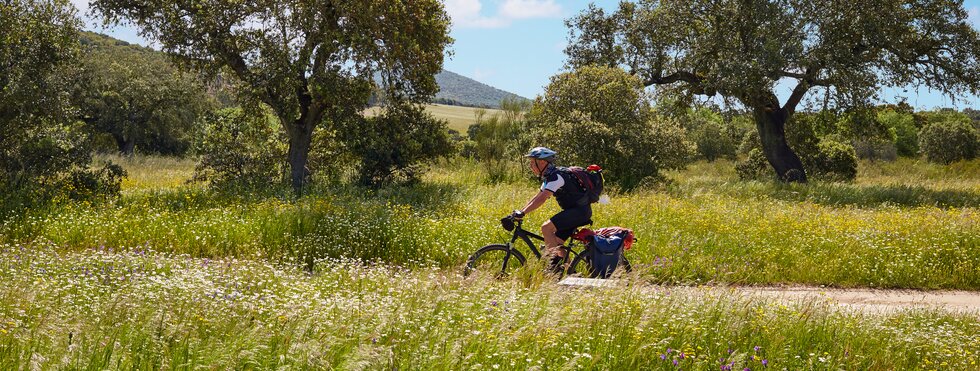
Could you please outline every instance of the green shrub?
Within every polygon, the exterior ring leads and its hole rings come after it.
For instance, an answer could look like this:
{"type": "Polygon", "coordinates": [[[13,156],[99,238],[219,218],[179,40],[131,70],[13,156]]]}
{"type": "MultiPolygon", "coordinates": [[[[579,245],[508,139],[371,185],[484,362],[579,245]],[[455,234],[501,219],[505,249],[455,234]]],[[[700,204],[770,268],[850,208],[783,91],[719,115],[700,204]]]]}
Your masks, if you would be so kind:
{"type": "Polygon", "coordinates": [[[648,178],[659,178],[661,170],[681,168],[690,162],[695,147],[686,140],[685,131],[675,119],[653,115],[651,104],[639,79],[618,68],[600,67],[585,67],[578,70],[554,76],[544,95],[536,100],[528,118],[530,128],[526,131],[534,145],[547,146],[559,152],[560,161],[564,164],[577,165],[600,164],[606,171],[606,182],[628,189],[634,187],[648,178]]]}
{"type": "Polygon", "coordinates": [[[905,157],[913,157],[918,155],[919,149],[918,130],[915,124],[915,119],[912,114],[900,112],[895,110],[887,109],[878,113],[878,120],[888,127],[896,147],[897,155],[905,157]]]}
{"type": "Polygon", "coordinates": [[[854,141],[854,149],[858,158],[861,159],[871,160],[894,161],[897,159],[898,155],[896,144],[890,141],[880,139],[866,138],[862,138],[854,141]]]}
{"type": "Polygon", "coordinates": [[[487,116],[484,111],[478,111],[473,137],[475,154],[475,158],[482,164],[488,175],[491,182],[503,181],[510,174],[517,164],[520,154],[523,149],[517,148],[520,122],[517,115],[506,115],[496,114],[487,116]]]}
{"type": "Polygon", "coordinates": [[[57,200],[79,200],[94,201],[98,199],[112,199],[119,195],[120,183],[125,174],[118,166],[107,162],[102,168],[92,168],[91,134],[82,123],[61,124],[47,120],[44,124],[19,132],[20,137],[8,142],[8,147],[0,151],[0,219],[8,212],[24,207],[31,207],[57,200]]]}
{"type": "Polygon", "coordinates": [[[856,178],[857,170],[857,156],[853,146],[837,139],[828,136],[823,138],[817,145],[817,154],[808,157],[809,167],[811,174],[820,179],[836,181],[850,181],[856,178]]]}
{"type": "Polygon", "coordinates": [[[737,149],[737,154],[739,155],[748,156],[753,149],[759,149],[761,152],[761,140],[757,130],[750,130],[745,132],[741,137],[741,139],[737,149]]]}
{"type": "Polygon", "coordinates": [[[936,122],[928,124],[919,132],[920,148],[929,161],[946,164],[961,160],[971,159],[977,156],[978,148],[978,132],[971,123],[960,120],[949,120],[936,122]]]}
{"type": "Polygon", "coordinates": [[[475,141],[471,140],[466,140],[458,143],[458,152],[459,156],[470,159],[477,159],[477,145],[475,141]]]}
{"type": "Polygon", "coordinates": [[[700,115],[689,115],[686,126],[689,134],[689,140],[695,144],[699,156],[710,162],[721,158],[734,159],[736,154],[736,143],[721,117],[717,115],[710,116],[700,115]]]}
{"type": "Polygon", "coordinates": [[[380,115],[345,124],[354,126],[340,130],[347,136],[343,141],[349,144],[352,155],[361,160],[358,172],[358,183],[365,185],[378,186],[383,184],[402,181],[407,182],[415,181],[423,163],[441,156],[447,156],[452,153],[453,146],[449,139],[446,122],[434,118],[419,106],[390,106],[380,115]]]}
{"type": "Polygon", "coordinates": [[[329,183],[345,179],[347,174],[345,172],[351,169],[351,164],[355,164],[356,160],[351,154],[345,143],[341,139],[337,129],[330,125],[320,125],[314,130],[307,165],[314,183],[329,183]]]}
{"type": "Polygon", "coordinates": [[[246,191],[268,187],[268,185],[282,183],[286,172],[286,151],[284,133],[276,117],[266,112],[251,113],[238,108],[221,109],[207,116],[202,124],[202,136],[197,144],[196,152],[202,155],[200,162],[195,169],[194,181],[207,181],[212,188],[225,191],[246,191]]]}
{"type": "Polygon", "coordinates": [[[809,173],[813,164],[808,159],[816,155],[819,151],[818,146],[820,138],[816,130],[824,125],[825,118],[818,114],[797,113],[786,123],[785,130],[785,134],[787,143],[800,158],[804,165],[804,169],[809,173]]]}
{"type": "Polygon", "coordinates": [[[75,200],[96,201],[114,198],[119,196],[121,189],[121,182],[127,173],[121,166],[105,161],[102,168],[97,170],[79,171],[73,171],[65,181],[66,196],[71,199],[75,200]]]}
{"type": "Polygon", "coordinates": [[[735,166],[739,179],[744,180],[769,180],[774,179],[774,173],[769,163],[760,149],[754,148],[748,151],[746,159],[736,162],[735,166]]]}

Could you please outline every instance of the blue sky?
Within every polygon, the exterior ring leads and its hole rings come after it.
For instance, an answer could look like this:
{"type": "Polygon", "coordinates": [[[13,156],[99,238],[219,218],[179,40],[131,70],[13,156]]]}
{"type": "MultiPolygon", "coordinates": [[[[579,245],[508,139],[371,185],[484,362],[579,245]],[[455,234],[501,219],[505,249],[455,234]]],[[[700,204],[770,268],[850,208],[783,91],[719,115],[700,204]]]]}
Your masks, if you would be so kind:
{"type": "MultiPolygon", "coordinates": [[[[511,92],[530,98],[540,94],[551,76],[561,71],[565,60],[563,50],[567,42],[568,32],[562,20],[582,11],[591,1],[606,9],[614,9],[619,0],[600,0],[596,1],[578,0],[446,0],[446,8],[453,20],[452,36],[456,40],[452,48],[452,56],[445,61],[446,69],[511,92]]],[[[928,90],[909,87],[907,93],[900,89],[887,90],[880,95],[887,101],[894,101],[895,95],[904,96],[910,104],[923,109],[954,105],[949,99],[928,90]]],[[[146,45],[146,41],[139,38],[133,30],[127,27],[117,27],[105,30],[89,21],[89,29],[109,34],[121,39],[146,45]]],[[[971,21],[980,29],[980,0],[965,0],[964,5],[971,13],[971,21]]],[[[969,97],[967,102],[958,102],[955,107],[980,107],[980,97],[969,97]]],[[[71,0],[83,11],[87,9],[87,0],[71,0]]],[[[780,95],[788,96],[789,87],[781,87],[780,95]]]]}

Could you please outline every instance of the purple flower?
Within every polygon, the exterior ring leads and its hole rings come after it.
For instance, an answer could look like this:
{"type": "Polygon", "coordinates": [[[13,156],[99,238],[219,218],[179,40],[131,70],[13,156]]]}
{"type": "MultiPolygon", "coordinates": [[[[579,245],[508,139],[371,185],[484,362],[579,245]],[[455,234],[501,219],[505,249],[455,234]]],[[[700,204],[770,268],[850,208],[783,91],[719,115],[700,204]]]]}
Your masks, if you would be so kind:
{"type": "Polygon", "coordinates": [[[492,306],[496,307],[497,305],[497,301],[495,300],[494,299],[491,303],[492,306]]]}
{"type": "Polygon", "coordinates": [[[670,348],[667,349],[667,354],[668,354],[672,353],[672,349],[670,348]]]}
{"type": "Polygon", "coordinates": [[[666,358],[666,354],[661,354],[660,356],[661,360],[665,360],[666,358]]]}
{"type": "Polygon", "coordinates": [[[678,365],[678,360],[674,359],[673,361],[673,365],[676,366],[678,365]]]}
{"type": "Polygon", "coordinates": [[[760,346],[755,346],[754,349],[754,351],[759,352],[761,348],[760,346]]]}
{"type": "Polygon", "coordinates": [[[767,366],[768,365],[768,361],[767,359],[763,359],[761,362],[763,366],[767,366]]]}
{"type": "Polygon", "coordinates": [[[686,358],[685,357],[685,354],[682,352],[679,353],[679,358],[682,359],[686,358]]]}
{"type": "Polygon", "coordinates": [[[742,370],[745,371],[750,371],[752,370],[748,367],[746,367],[742,370]]]}
{"type": "Polygon", "coordinates": [[[372,344],[376,344],[377,342],[377,338],[372,338],[372,344]]]}

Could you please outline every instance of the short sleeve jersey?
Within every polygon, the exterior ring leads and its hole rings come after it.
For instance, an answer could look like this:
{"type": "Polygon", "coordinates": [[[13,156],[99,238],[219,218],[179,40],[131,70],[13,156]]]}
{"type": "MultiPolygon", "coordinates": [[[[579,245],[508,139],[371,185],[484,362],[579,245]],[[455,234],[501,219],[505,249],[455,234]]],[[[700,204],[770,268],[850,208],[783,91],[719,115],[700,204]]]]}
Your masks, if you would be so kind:
{"type": "Polygon", "coordinates": [[[553,168],[546,172],[540,190],[548,190],[554,193],[558,192],[565,184],[564,176],[563,178],[559,172],[553,168]]]}
{"type": "Polygon", "coordinates": [[[570,181],[574,182],[574,180],[570,180],[557,168],[551,165],[542,175],[543,181],[540,190],[547,190],[552,192],[562,210],[582,206],[588,206],[587,199],[582,204],[584,194],[576,184],[569,185],[570,181]]]}

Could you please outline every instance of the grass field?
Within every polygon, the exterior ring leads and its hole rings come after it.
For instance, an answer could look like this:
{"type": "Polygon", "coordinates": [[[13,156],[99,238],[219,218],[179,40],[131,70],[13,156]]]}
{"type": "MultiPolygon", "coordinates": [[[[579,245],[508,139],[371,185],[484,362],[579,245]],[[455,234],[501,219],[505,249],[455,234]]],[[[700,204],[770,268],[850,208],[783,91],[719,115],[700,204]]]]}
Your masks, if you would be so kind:
{"type": "MultiPolygon", "coordinates": [[[[425,109],[436,118],[448,121],[448,127],[464,134],[466,133],[468,127],[476,122],[476,113],[480,108],[434,104],[428,104],[425,109]]],[[[496,109],[484,109],[488,115],[492,115],[501,111],[496,109]]],[[[375,114],[379,108],[372,108],[368,110],[368,115],[375,114]]]]}
{"type": "Polygon", "coordinates": [[[0,341],[1,368],[138,369],[248,368],[433,369],[793,369],[976,369],[980,347],[980,322],[976,317],[919,311],[877,316],[837,311],[820,302],[787,304],[705,293],[695,287],[655,291],[636,286],[616,292],[560,289],[551,281],[532,276],[501,282],[485,276],[467,278],[439,269],[409,270],[336,261],[322,263],[313,273],[251,261],[228,259],[209,260],[142,249],[61,252],[49,247],[35,247],[29,252],[7,245],[0,249],[0,341]]]}
{"type": "MultiPolygon", "coordinates": [[[[935,165],[903,160],[903,164],[862,164],[862,175],[854,184],[824,183],[797,185],[736,181],[730,163],[697,164],[684,171],[670,174],[673,184],[622,195],[614,193],[612,204],[595,206],[594,219],[599,226],[618,225],[633,228],[642,239],[631,255],[644,271],[642,277],[651,282],[677,284],[722,283],[759,285],[792,283],[849,287],[980,289],[980,195],[977,163],[955,164],[963,171],[953,172],[935,169],[935,165]],[[901,171],[914,181],[904,182],[893,173],[901,171]]],[[[487,184],[479,165],[461,159],[435,167],[420,186],[371,190],[338,184],[323,185],[301,200],[293,200],[288,190],[253,196],[216,195],[197,184],[184,184],[192,164],[176,160],[140,159],[123,161],[133,175],[121,200],[108,206],[70,204],[35,210],[0,226],[0,239],[11,244],[51,243],[65,249],[76,250],[102,246],[118,248],[149,245],[158,250],[208,258],[232,257],[298,261],[310,266],[317,258],[338,257],[383,261],[392,264],[457,268],[474,248],[507,238],[496,221],[533,195],[534,181],[487,184]],[[167,169],[163,178],[149,177],[146,165],[167,169]]],[[[537,225],[558,209],[552,204],[529,217],[529,226],[537,225]]]]}
{"type": "MultiPolygon", "coordinates": [[[[628,253],[638,268],[626,290],[614,291],[566,290],[532,267],[507,280],[460,276],[462,261],[477,247],[507,238],[496,221],[535,193],[532,180],[490,184],[478,164],[459,159],[435,165],[417,186],[372,190],[340,184],[317,185],[304,199],[294,200],[286,188],[253,195],[222,195],[188,182],[194,163],[185,159],[139,158],[118,160],[129,172],[121,199],[109,205],[63,204],[32,210],[0,227],[0,368],[231,368],[458,369],[462,368],[545,369],[976,369],[980,347],[980,322],[976,316],[917,310],[879,316],[838,311],[821,302],[782,303],[708,293],[697,288],[703,284],[758,285],[802,284],[853,287],[980,289],[980,161],[941,166],[905,159],[892,163],[861,163],[856,182],[797,185],[737,181],[730,162],[701,163],[667,175],[671,182],[627,194],[612,192],[613,203],[595,206],[596,224],[633,227],[642,240],[628,253]],[[647,283],[666,284],[665,289],[650,289],[647,283]]],[[[535,226],[556,209],[552,205],[528,217],[535,226]]]]}

